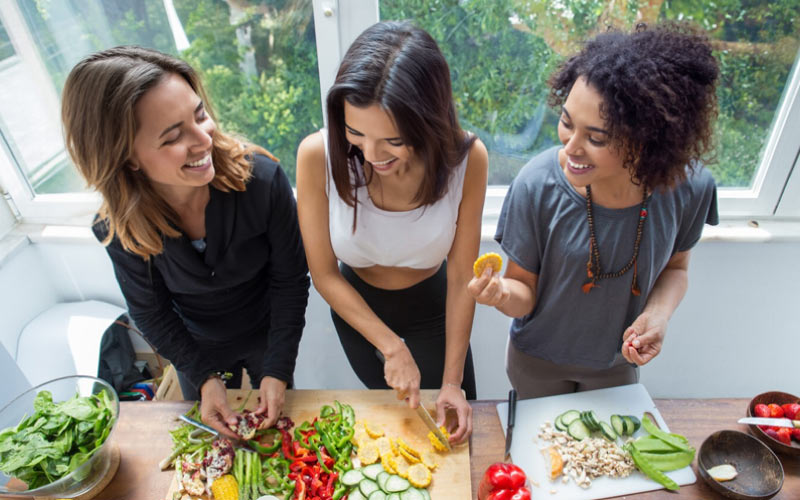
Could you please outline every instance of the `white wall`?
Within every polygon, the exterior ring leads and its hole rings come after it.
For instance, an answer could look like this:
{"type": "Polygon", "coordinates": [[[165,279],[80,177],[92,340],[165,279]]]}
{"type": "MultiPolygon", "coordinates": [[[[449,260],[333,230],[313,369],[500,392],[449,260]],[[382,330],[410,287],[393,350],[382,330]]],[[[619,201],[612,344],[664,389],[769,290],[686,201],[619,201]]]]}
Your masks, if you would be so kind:
{"type": "MultiPolygon", "coordinates": [[[[698,244],[692,255],[689,292],[671,322],[662,355],[641,370],[641,379],[653,397],[748,397],[768,389],[799,393],[797,312],[800,307],[800,264],[800,242],[770,243],[730,243],[709,241],[698,244]]],[[[58,301],[97,299],[124,305],[105,251],[97,244],[40,243],[30,245],[0,265],[0,313],[3,342],[35,315],[34,309],[58,301]]],[[[317,293],[312,290],[296,374],[296,387],[301,388],[362,388],[361,384],[350,369],[333,328],[328,307],[317,293]]],[[[505,398],[510,387],[504,372],[504,352],[509,320],[493,309],[479,306],[474,323],[472,345],[476,366],[478,396],[482,399],[505,398]]],[[[498,251],[497,243],[485,241],[480,251],[498,251]]]]}

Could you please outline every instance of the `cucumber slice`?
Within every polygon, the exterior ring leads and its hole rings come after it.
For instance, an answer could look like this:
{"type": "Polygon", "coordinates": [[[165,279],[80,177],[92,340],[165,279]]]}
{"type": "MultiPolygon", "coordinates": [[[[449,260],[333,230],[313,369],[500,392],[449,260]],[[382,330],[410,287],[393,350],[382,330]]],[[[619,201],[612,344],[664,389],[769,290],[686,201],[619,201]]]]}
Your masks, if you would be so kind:
{"type": "Polygon", "coordinates": [[[350,491],[347,496],[348,500],[368,500],[360,491],[358,487],[356,487],[350,491]]]}
{"type": "Polygon", "coordinates": [[[639,430],[640,426],[641,428],[641,423],[640,419],[632,415],[628,415],[628,416],[632,421],[634,425],[634,433],[639,430]]]}
{"type": "Polygon", "coordinates": [[[363,473],[359,470],[355,469],[352,469],[344,473],[341,478],[342,485],[350,486],[354,486],[364,479],[363,473]]]}
{"type": "Polygon", "coordinates": [[[424,500],[424,496],[420,491],[415,488],[409,488],[401,493],[400,496],[401,500],[424,500]]]}
{"type": "MultiPolygon", "coordinates": [[[[431,500],[431,497],[427,489],[419,489],[423,495],[424,499],[425,500],[431,500]]],[[[563,419],[562,420],[563,422],[563,419]]]]}
{"type": "Polygon", "coordinates": [[[380,489],[379,485],[374,481],[370,479],[365,479],[360,482],[358,487],[363,496],[367,498],[375,491],[380,489]]]}
{"type": "Polygon", "coordinates": [[[411,486],[408,480],[396,475],[390,475],[386,483],[385,491],[390,493],[401,492],[408,490],[411,486]]]}
{"type": "Polygon", "coordinates": [[[575,439],[579,441],[589,436],[591,432],[581,419],[576,419],[569,425],[568,430],[568,434],[575,439]]]}
{"type": "Polygon", "coordinates": [[[563,424],[561,415],[559,415],[555,420],[554,425],[557,430],[562,431],[566,431],[567,427],[563,424]]]}
{"type": "Polygon", "coordinates": [[[624,422],[625,428],[625,434],[630,436],[631,434],[632,436],[635,431],[635,425],[630,416],[627,415],[622,417],[624,422]]]}
{"type": "Polygon", "coordinates": [[[390,474],[384,470],[377,475],[376,480],[381,490],[385,492],[389,493],[386,488],[386,481],[390,478],[390,474]]]}
{"type": "Polygon", "coordinates": [[[624,430],[625,432],[625,427],[623,419],[620,415],[614,414],[610,418],[611,425],[615,431],[618,436],[622,436],[625,435],[624,430]]]}
{"type": "Polygon", "coordinates": [[[588,412],[586,411],[581,411],[580,414],[580,420],[590,431],[591,433],[591,423],[588,417],[588,412]]]}
{"type": "Polygon", "coordinates": [[[588,418],[592,425],[590,427],[593,431],[597,431],[600,430],[601,426],[600,425],[600,421],[597,415],[593,410],[589,410],[587,413],[588,418]]]}
{"type": "Polygon", "coordinates": [[[372,492],[368,498],[368,500],[386,500],[386,495],[383,491],[379,490],[376,490],[372,492]]]}
{"type": "Polygon", "coordinates": [[[366,478],[376,481],[379,473],[385,471],[381,463],[377,463],[362,467],[361,471],[366,478]]]}
{"type": "Polygon", "coordinates": [[[613,442],[617,439],[618,435],[612,427],[612,426],[602,420],[599,424],[600,426],[603,437],[609,441],[613,442]]]}
{"type": "MultiPolygon", "coordinates": [[[[401,500],[400,494],[398,493],[390,493],[386,498],[386,500],[401,500]]],[[[350,500],[350,497],[348,497],[348,500],[350,500]]]]}
{"type": "Polygon", "coordinates": [[[572,422],[580,417],[580,412],[576,410],[569,410],[560,416],[562,424],[568,427],[572,422]]]}

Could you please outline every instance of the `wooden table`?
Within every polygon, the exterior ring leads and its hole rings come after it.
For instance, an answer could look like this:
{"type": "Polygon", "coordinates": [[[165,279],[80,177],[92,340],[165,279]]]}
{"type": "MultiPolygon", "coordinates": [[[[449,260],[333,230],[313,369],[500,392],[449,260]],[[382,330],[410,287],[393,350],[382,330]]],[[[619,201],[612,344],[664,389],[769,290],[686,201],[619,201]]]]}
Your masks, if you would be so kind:
{"type": "MultiPolygon", "coordinates": [[[[170,452],[171,440],[167,430],[176,427],[175,417],[191,407],[191,402],[126,402],[121,404],[120,418],[114,437],[122,452],[119,470],[110,484],[97,496],[96,500],[163,500],[173,474],[159,471],[157,463],[170,452]]],[[[748,400],[742,399],[675,400],[656,399],[656,405],[672,431],[686,436],[697,449],[707,436],[718,430],[731,429],[746,431],[746,426],[737,424],[736,420],[743,416],[748,400]]],[[[474,415],[474,431],[471,444],[471,474],[473,495],[477,494],[477,486],[484,470],[493,462],[502,460],[504,448],[503,432],[495,408],[497,401],[478,401],[473,403],[474,415]]],[[[677,495],[662,490],[625,497],[639,500],[684,498],[707,499],[722,498],[711,490],[699,477],[694,485],[681,487],[677,495]]],[[[774,499],[785,500],[800,498],[800,458],[779,455],[785,471],[784,487],[774,499]]],[[[534,488],[534,498],[550,498],[548,490],[534,488]]]]}

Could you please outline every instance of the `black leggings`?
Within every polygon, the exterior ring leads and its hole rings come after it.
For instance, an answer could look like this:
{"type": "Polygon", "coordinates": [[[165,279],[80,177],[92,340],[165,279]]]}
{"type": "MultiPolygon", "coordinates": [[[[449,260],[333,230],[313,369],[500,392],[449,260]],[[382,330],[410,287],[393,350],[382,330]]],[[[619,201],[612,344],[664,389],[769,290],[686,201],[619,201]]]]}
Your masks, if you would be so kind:
{"type": "MultiPolygon", "coordinates": [[[[340,267],[343,276],[357,291],[376,315],[394,332],[405,341],[421,373],[421,389],[437,389],[441,387],[444,367],[446,339],[445,332],[445,313],[447,286],[446,263],[432,276],[409,288],[398,290],[387,290],[374,287],[360,279],[350,267],[342,263],[340,267]]],[[[332,318],[340,340],[351,366],[360,380],[370,389],[389,389],[384,377],[384,369],[375,347],[331,309],[332,318]]],[[[476,387],[471,348],[467,349],[462,386],[468,400],[476,400],[476,387]]]]}

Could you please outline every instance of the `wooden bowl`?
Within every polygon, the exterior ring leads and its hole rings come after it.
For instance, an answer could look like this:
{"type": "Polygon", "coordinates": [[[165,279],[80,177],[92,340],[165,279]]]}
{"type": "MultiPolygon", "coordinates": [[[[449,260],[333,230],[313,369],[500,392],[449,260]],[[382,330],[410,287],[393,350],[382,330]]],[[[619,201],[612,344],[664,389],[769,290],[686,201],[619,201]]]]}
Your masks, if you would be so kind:
{"type": "Polygon", "coordinates": [[[762,442],[746,433],[730,430],[722,430],[711,435],[701,445],[697,459],[697,468],[700,475],[712,489],[726,497],[739,500],[760,499],[769,499],[778,493],[782,487],[784,478],[783,468],[777,456],[762,442]],[[737,477],[729,481],[719,482],[709,476],[707,470],[716,465],[729,464],[735,467],[738,473],[737,477]]]}
{"type": "MultiPolygon", "coordinates": [[[[800,398],[792,394],[781,392],[773,391],[760,394],[753,398],[747,408],[747,417],[755,417],[754,409],[757,404],[768,404],[772,403],[780,405],[796,403],[800,403],[800,398]]],[[[793,439],[791,445],[787,445],[769,436],[756,425],[749,425],[749,431],[754,435],[763,441],[775,452],[788,455],[800,456],[800,445],[797,441],[793,439]]]]}

